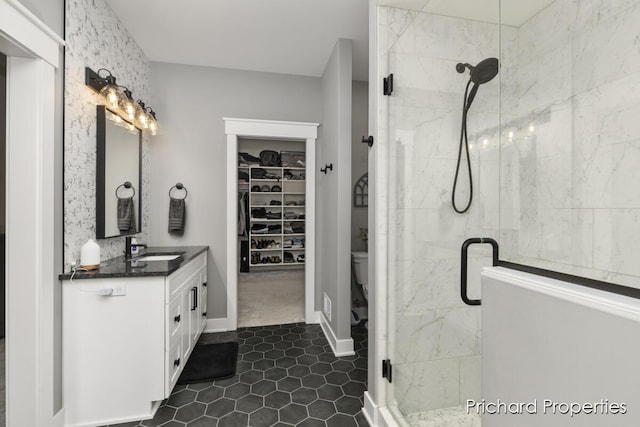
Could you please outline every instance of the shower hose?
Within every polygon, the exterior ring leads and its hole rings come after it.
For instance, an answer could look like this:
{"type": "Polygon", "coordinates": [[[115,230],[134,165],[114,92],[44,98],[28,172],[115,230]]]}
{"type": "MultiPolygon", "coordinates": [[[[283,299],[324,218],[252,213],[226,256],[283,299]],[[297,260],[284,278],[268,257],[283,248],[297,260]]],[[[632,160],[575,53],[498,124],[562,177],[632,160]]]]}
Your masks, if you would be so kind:
{"type": "Polygon", "coordinates": [[[473,81],[469,80],[465,89],[463,108],[458,156],[452,192],[452,205],[455,212],[462,214],[468,211],[471,205],[473,197],[473,184],[467,132],[467,114],[473,100],[473,96],[470,97],[469,102],[467,100],[469,93],[469,87],[473,81]],[[469,198],[464,208],[458,208],[455,199],[462,157],[462,153],[463,145],[464,145],[466,153],[468,174],[469,178],[469,198]]]}

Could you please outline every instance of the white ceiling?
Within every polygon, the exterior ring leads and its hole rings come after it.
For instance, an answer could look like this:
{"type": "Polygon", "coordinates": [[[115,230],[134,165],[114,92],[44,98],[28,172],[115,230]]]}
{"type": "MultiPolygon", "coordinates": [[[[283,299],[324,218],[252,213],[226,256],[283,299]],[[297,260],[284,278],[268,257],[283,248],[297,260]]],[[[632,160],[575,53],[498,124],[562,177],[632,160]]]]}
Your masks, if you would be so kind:
{"type": "Polygon", "coordinates": [[[353,75],[355,80],[368,81],[368,0],[134,0],[106,0],[151,61],[165,62],[320,77],[338,37],[353,40],[353,75]]]}
{"type": "Polygon", "coordinates": [[[471,19],[486,22],[499,23],[500,8],[501,6],[502,24],[518,27],[528,20],[555,0],[504,0],[500,2],[496,0],[378,0],[379,5],[395,7],[467,19],[471,19]]]}

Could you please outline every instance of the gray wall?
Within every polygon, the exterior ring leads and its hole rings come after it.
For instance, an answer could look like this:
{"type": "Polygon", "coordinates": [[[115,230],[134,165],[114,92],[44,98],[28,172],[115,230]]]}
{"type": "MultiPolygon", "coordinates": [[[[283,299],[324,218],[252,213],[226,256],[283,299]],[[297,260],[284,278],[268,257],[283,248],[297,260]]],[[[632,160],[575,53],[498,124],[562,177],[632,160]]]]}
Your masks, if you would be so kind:
{"type": "MultiPolygon", "coordinates": [[[[368,153],[369,149],[368,145],[361,142],[362,136],[369,136],[368,127],[368,82],[353,81],[352,90],[352,149],[351,153],[352,157],[352,173],[351,190],[352,194],[355,185],[362,175],[368,172],[368,153]]],[[[368,209],[365,207],[356,208],[352,206],[351,215],[351,251],[365,251],[365,244],[360,237],[360,228],[368,228],[368,209]]]]}
{"type": "Polygon", "coordinates": [[[318,200],[317,222],[318,250],[316,283],[320,283],[321,291],[332,300],[332,313],[329,325],[339,340],[350,339],[350,308],[351,184],[351,156],[352,60],[351,40],[338,39],[322,76],[323,111],[322,122],[320,129],[321,140],[318,147],[318,165],[333,164],[333,170],[326,174],[317,172],[318,200]]]}
{"type": "Polygon", "coordinates": [[[58,35],[63,38],[65,26],[64,22],[65,0],[19,0],[19,2],[32,12],[36,16],[40,19],[58,35]]]}
{"type": "Polygon", "coordinates": [[[321,80],[317,78],[161,63],[151,63],[151,82],[152,104],[158,115],[160,134],[152,139],[150,147],[150,201],[151,211],[149,241],[152,245],[208,245],[210,249],[208,273],[209,289],[208,318],[226,318],[226,260],[228,255],[226,237],[226,139],[222,117],[319,122],[322,118],[322,101],[321,80]],[[188,190],[185,236],[177,237],[167,234],[168,190],[178,181],[184,183],[188,190]]]}

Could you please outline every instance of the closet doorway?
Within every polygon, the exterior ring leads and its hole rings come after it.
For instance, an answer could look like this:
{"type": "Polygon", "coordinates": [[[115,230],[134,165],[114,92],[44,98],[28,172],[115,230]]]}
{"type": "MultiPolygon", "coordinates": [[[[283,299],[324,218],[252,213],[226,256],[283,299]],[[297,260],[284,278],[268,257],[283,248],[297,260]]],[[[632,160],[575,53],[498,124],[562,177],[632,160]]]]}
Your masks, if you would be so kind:
{"type": "MultiPolygon", "coordinates": [[[[300,322],[318,323],[319,317],[315,310],[315,183],[315,147],[318,123],[307,123],[224,118],[227,142],[227,330],[234,330],[238,327],[300,322]],[[304,153],[304,163],[295,166],[289,163],[279,166],[260,164],[260,153],[265,150],[304,153]],[[239,152],[245,153],[245,161],[239,162],[239,152]],[[247,198],[244,203],[240,196],[243,189],[247,198]],[[245,236],[241,236],[243,216],[245,236]]],[[[289,161],[296,161],[294,156],[289,161]]]]}
{"type": "Polygon", "coordinates": [[[240,271],[238,278],[238,296],[237,301],[238,327],[251,327],[305,322],[304,302],[305,291],[306,201],[306,164],[305,141],[247,138],[238,138],[238,170],[239,204],[238,227],[240,271]]]}

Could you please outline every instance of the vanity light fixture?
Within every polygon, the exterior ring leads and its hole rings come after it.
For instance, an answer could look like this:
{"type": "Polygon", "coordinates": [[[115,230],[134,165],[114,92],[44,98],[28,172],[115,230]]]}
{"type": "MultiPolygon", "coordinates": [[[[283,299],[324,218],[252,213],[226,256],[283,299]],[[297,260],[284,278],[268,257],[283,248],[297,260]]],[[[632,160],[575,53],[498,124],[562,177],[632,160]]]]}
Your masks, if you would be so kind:
{"type": "Polygon", "coordinates": [[[136,123],[144,130],[148,130],[152,135],[156,135],[158,127],[155,111],[149,107],[146,107],[145,103],[141,100],[138,100],[137,103],[139,107],[136,117],[136,123]]]}
{"type": "Polygon", "coordinates": [[[85,71],[85,84],[102,95],[105,99],[105,105],[118,114],[123,118],[143,130],[147,130],[153,135],[157,134],[158,126],[156,114],[150,107],[146,107],[142,100],[134,101],[132,93],[128,88],[117,84],[116,77],[107,69],[101,68],[96,72],[86,66],[85,71]]]}

